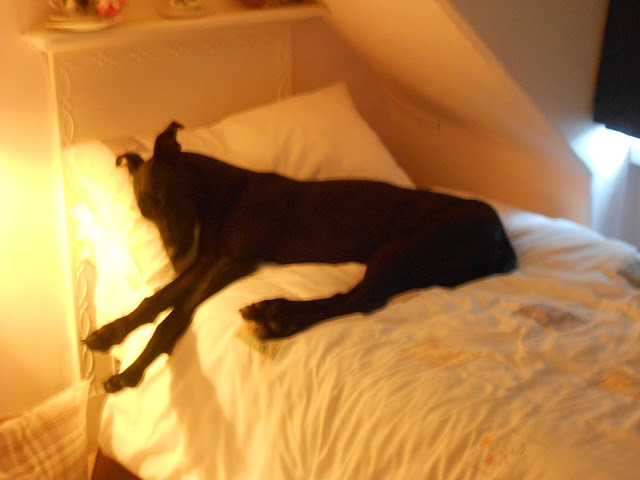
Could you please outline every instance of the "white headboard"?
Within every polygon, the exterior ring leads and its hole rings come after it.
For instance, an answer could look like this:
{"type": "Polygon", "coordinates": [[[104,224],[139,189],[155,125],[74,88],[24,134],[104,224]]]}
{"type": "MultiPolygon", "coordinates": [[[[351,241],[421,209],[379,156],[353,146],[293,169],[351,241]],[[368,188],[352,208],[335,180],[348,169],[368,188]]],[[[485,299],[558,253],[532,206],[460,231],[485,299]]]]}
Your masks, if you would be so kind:
{"type": "Polygon", "coordinates": [[[287,95],[291,90],[291,63],[290,32],[286,25],[279,24],[239,29],[235,28],[182,34],[177,38],[125,45],[56,55],[53,64],[53,76],[61,144],[66,145],[83,140],[135,134],[153,134],[172,118],[190,126],[200,125],[218,119],[226,114],[287,95]]]}

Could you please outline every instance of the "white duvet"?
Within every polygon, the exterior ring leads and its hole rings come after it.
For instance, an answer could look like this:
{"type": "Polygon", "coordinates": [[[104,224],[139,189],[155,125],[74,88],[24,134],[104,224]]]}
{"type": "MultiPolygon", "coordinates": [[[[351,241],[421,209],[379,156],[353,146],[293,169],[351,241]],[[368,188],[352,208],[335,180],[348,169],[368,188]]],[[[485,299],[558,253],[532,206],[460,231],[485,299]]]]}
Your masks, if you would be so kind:
{"type": "MultiPolygon", "coordinates": [[[[432,288],[399,294],[387,307],[370,315],[349,315],[320,324],[289,339],[261,344],[246,339],[238,309],[259,299],[275,297],[312,298],[346,290],[362,276],[364,267],[358,264],[266,266],[257,273],[230,286],[200,306],[193,323],[172,354],[156,360],[139,386],[107,398],[99,442],[104,452],[144,479],[301,479],[343,480],[348,479],[638,479],[640,470],[640,293],[616,272],[634,259],[635,249],[573,224],[515,210],[499,209],[520,259],[515,273],[485,279],[454,289],[432,288]]],[[[128,339],[123,364],[133,360],[150,332],[149,328],[128,339]]]]}

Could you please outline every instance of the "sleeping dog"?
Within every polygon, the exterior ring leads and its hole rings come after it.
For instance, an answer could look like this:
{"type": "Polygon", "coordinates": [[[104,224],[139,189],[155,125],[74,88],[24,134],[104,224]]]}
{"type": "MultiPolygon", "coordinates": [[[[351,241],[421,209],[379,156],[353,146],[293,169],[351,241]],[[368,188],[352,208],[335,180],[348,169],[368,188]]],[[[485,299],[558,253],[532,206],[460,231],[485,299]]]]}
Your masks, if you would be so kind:
{"type": "Polygon", "coordinates": [[[142,353],[127,369],[106,381],[105,388],[109,393],[137,385],[151,362],[162,353],[170,354],[190,322],[195,309],[205,300],[230,283],[253,272],[262,262],[289,263],[318,262],[325,263],[360,262],[367,265],[363,279],[349,291],[321,299],[296,301],[280,298],[261,301],[243,308],[240,313],[258,339],[268,339],[289,336],[326,319],[357,312],[371,312],[385,305],[392,296],[411,289],[435,286],[453,287],[488,275],[508,272],[516,267],[516,256],[497,213],[485,203],[428,191],[406,189],[379,182],[362,180],[298,181],[272,173],[260,173],[239,168],[200,154],[182,152],[175,135],[182,126],[173,121],[156,139],[152,158],[146,162],[138,154],[128,153],[117,157],[116,165],[126,164],[133,180],[134,191],[141,213],[156,224],[177,275],[173,281],[146,299],[131,313],[108,324],[91,334],[85,341],[92,350],[107,351],[140,325],[153,322],[162,311],[172,309],[168,316],[160,323],[142,353]]]}

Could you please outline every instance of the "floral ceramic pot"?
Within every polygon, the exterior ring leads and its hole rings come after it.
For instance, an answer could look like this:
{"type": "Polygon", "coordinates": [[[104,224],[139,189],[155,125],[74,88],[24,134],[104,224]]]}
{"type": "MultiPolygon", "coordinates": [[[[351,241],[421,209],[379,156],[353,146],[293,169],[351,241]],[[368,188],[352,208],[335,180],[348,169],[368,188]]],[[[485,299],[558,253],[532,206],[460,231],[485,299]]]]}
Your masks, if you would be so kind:
{"type": "Polygon", "coordinates": [[[126,0],[49,0],[49,4],[55,11],[65,15],[83,15],[96,13],[105,18],[113,18],[119,13],[124,5],[126,0]]]}

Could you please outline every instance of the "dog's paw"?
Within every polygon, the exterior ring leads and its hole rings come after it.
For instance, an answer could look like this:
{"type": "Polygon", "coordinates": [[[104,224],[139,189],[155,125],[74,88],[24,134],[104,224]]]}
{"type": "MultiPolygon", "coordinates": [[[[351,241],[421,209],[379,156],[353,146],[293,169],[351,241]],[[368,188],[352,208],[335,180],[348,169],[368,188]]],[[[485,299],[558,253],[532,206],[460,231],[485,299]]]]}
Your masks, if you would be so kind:
{"type": "Polygon", "coordinates": [[[134,387],[139,384],[142,378],[142,375],[128,369],[123,372],[119,374],[114,375],[107,380],[103,383],[104,388],[107,393],[115,393],[125,388],[130,388],[134,387]]]}
{"type": "Polygon", "coordinates": [[[268,323],[277,317],[282,308],[282,305],[288,300],[282,299],[273,299],[259,302],[245,307],[239,311],[245,320],[252,320],[261,323],[268,323]]]}
{"type": "Polygon", "coordinates": [[[272,339],[290,336],[301,329],[292,321],[292,317],[285,314],[284,310],[290,301],[285,299],[274,299],[259,302],[248,306],[241,309],[240,312],[245,321],[247,321],[249,330],[257,337],[263,340],[272,339]]]}
{"type": "Polygon", "coordinates": [[[92,333],[82,341],[90,349],[94,351],[106,352],[113,346],[122,342],[127,334],[113,322],[112,323],[105,325],[92,333]]]}

